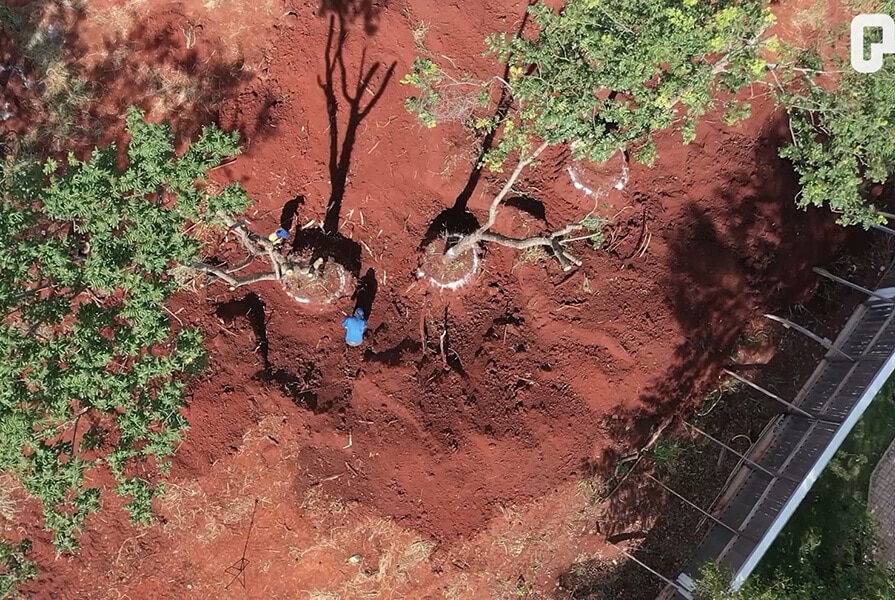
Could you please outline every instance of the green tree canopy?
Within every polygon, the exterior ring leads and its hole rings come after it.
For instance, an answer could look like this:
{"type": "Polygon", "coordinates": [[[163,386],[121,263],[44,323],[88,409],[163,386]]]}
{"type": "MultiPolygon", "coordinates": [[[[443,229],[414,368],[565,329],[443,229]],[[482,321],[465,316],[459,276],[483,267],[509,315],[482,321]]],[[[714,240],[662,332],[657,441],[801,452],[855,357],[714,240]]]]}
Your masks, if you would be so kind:
{"type": "MultiPolygon", "coordinates": [[[[490,53],[510,66],[507,85],[514,107],[506,119],[501,141],[487,160],[496,167],[513,151],[526,151],[534,137],[553,145],[571,141],[577,157],[602,163],[616,151],[632,148],[644,162],[651,163],[655,156],[654,133],[671,128],[681,129],[686,142],[693,139],[696,119],[705,113],[723,92],[734,92],[765,75],[765,61],[758,55],[765,41],[762,35],[775,19],[761,1],[633,0],[625,3],[606,0],[569,0],[558,13],[541,2],[529,8],[537,33],[490,36],[486,42],[490,53]]],[[[438,100],[439,70],[430,59],[419,59],[405,81],[423,88],[423,95],[409,99],[408,107],[426,119],[426,97],[430,103],[438,100]]],[[[740,106],[733,116],[746,115],[740,106]]]]}
{"type": "Polygon", "coordinates": [[[765,62],[758,54],[769,40],[763,35],[775,18],[761,0],[633,0],[622,2],[607,0],[569,0],[558,12],[540,1],[529,8],[534,30],[488,37],[488,52],[507,65],[507,81],[496,77],[477,82],[468,74],[449,74],[431,59],[419,57],[403,81],[420,89],[420,95],[408,98],[406,107],[429,126],[437,125],[439,113],[455,114],[442,103],[459,101],[455,91],[459,85],[479,93],[480,109],[488,106],[495,79],[502,90],[497,108],[489,115],[471,114],[469,120],[477,132],[498,137],[496,142],[481,158],[492,171],[500,171],[509,157],[515,157],[516,164],[499,193],[492,199],[487,222],[444,252],[448,260],[486,240],[519,249],[546,245],[566,269],[579,262],[566,245],[583,238],[574,232],[585,228],[588,239],[599,239],[600,231],[589,225],[593,212],[551,234],[519,240],[488,232],[495,222],[498,207],[520,175],[549,146],[570,143],[575,158],[603,162],[617,152],[630,150],[637,160],[651,165],[656,158],[655,137],[660,131],[679,130],[687,143],[694,138],[697,119],[718,103],[727,102],[731,121],[748,114],[748,107],[733,103],[733,93],[768,74],[765,62]]]}
{"type": "MultiPolygon", "coordinates": [[[[802,52],[790,74],[795,78],[782,94],[781,100],[788,110],[794,143],[782,147],[780,154],[791,161],[799,176],[802,189],[798,201],[799,206],[827,206],[839,215],[839,223],[845,225],[859,225],[867,228],[885,221],[869,199],[869,187],[887,182],[895,171],[895,58],[889,57],[884,60],[883,68],[876,73],[866,74],[855,72],[846,58],[839,56],[825,64],[817,55],[802,52]]],[[[895,14],[895,1],[890,0],[879,7],[880,12],[895,14]]],[[[880,30],[867,30],[866,43],[879,42],[880,30]]],[[[849,46],[848,40],[840,36],[836,46],[846,52],[849,46]]]]}
{"type": "Polygon", "coordinates": [[[95,150],[87,161],[70,156],[63,164],[50,159],[40,168],[7,172],[2,182],[0,209],[0,342],[0,469],[17,475],[26,490],[42,501],[46,528],[54,532],[58,551],[76,548],[76,534],[87,514],[100,508],[100,490],[85,484],[86,471],[105,464],[120,483],[118,493],[131,498],[127,506],[135,520],[149,520],[149,503],[154,492],[152,469],[163,470],[188,424],[181,412],[186,376],[200,369],[204,355],[198,330],[186,328],[173,332],[164,304],[179,287],[168,271],[174,264],[194,261],[200,244],[184,232],[190,222],[213,222],[218,211],[242,213],[249,200],[240,186],[234,185],[212,194],[203,184],[207,170],[239,152],[237,136],[208,126],[183,154],[177,155],[169,126],[145,123],[141,111],[131,108],[127,115],[128,144],[124,168],[116,145],[95,150]]]}

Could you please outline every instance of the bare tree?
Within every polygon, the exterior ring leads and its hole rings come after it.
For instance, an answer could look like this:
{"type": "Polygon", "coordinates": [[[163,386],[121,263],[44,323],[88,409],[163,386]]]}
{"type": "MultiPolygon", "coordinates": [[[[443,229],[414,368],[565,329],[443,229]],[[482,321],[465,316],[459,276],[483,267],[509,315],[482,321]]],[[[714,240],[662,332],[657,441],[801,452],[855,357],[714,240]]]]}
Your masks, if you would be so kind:
{"type": "Polygon", "coordinates": [[[288,253],[284,255],[274,242],[257,235],[248,228],[245,222],[237,220],[230,215],[218,213],[218,217],[227,225],[228,229],[236,234],[247,255],[240,263],[230,266],[217,266],[202,262],[195,262],[188,266],[197,271],[207,273],[227,283],[231,290],[263,281],[279,281],[289,295],[300,302],[329,302],[342,295],[347,288],[347,272],[343,266],[335,262],[325,267],[325,258],[320,257],[312,261],[288,253]],[[269,268],[265,271],[242,277],[235,275],[257,259],[265,261],[269,268]]]}
{"type": "MultiPolygon", "coordinates": [[[[550,145],[544,141],[534,151],[521,157],[516,167],[498,193],[492,200],[489,208],[488,219],[475,231],[464,237],[445,252],[446,260],[452,260],[481,242],[492,242],[519,250],[535,247],[548,247],[563,269],[567,271],[582,264],[580,260],[568,248],[569,244],[576,241],[593,239],[602,235],[602,231],[591,225],[588,220],[595,213],[597,206],[576,222],[567,224],[554,232],[523,238],[514,238],[491,231],[495,223],[502,202],[510,192],[525,168],[531,164],[550,145]],[[586,229],[590,231],[583,235],[574,235],[586,229]]],[[[627,156],[625,152],[623,172],[627,173],[627,156]]]]}

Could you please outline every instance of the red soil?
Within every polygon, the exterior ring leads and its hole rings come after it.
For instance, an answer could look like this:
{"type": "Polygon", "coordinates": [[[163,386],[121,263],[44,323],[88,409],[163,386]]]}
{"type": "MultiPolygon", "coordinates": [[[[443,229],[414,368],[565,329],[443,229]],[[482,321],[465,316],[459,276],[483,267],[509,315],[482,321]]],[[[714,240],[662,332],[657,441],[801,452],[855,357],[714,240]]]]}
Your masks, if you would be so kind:
{"type": "MultiPolygon", "coordinates": [[[[402,576],[375,582],[372,574],[356,585],[381,585],[397,597],[494,598],[497,580],[545,588],[578,554],[608,551],[589,531],[595,521],[574,487],[640,443],[664,416],[692,408],[733,348],[737,335],[755,314],[806,298],[816,284],[810,268],[837,255],[847,238],[826,213],[794,209],[795,181],[774,150],[786,132],[764,98],[757,98],[753,118],[734,129],[709,116],[687,148],[671,135],[662,141],[656,168],[633,167],[626,189],[609,191],[610,251],[576,250],[585,265],[568,275],[550,261],[532,262],[507,249],[489,246],[480,276],[457,293],[438,293],[416,280],[417,248],[433,218],[453,204],[473,169],[468,138],[458,126],[424,130],[402,107],[407,90],[398,83],[417,53],[410,28],[428,21],[427,49],[481,75],[495,72],[491,61],[479,57],[485,34],[517,28],[525,3],[516,1],[451,2],[361,2],[368,9],[352,22],[342,51],[350,87],[360,71],[380,62],[368,91],[357,93],[362,110],[384,84],[380,99],[356,126],[338,232],[360,244],[361,276],[373,269],[377,287],[367,342],[359,349],[345,347],[340,321],[353,306],[350,298],[323,311],[310,311],[289,299],[275,283],[231,292],[222,284],[179,294],[171,309],[183,323],[204,328],[212,366],[194,385],[187,413],[192,429],[174,461],[172,494],[157,507],[166,523],[146,530],[130,527],[111,494],[105,495],[108,510],[90,520],[79,555],[54,561],[45,536],[29,526],[43,570],[26,592],[31,598],[297,598],[368,572],[345,561],[353,553],[380,557],[368,573],[383,573],[386,550],[406,558],[421,538],[438,544],[428,561],[397,570],[402,576]],[[223,572],[241,556],[254,498],[261,498],[250,543],[247,592],[223,572]],[[446,370],[437,343],[446,321],[451,361],[446,370]]],[[[255,203],[248,212],[256,231],[265,235],[278,226],[282,206],[301,194],[297,223],[322,222],[340,175],[329,170],[331,132],[322,80],[329,22],[314,3],[270,0],[263,11],[250,2],[226,2],[209,11],[198,2],[140,9],[139,33],[162,41],[184,23],[200,28],[198,56],[210,61],[216,44],[235,39],[255,76],[227,93],[220,111],[222,126],[242,129],[247,153],[214,174],[221,181],[242,181],[255,203]]],[[[579,218],[593,203],[569,182],[566,151],[553,152],[519,187],[544,202],[550,226],[579,218]]],[[[544,229],[545,223],[520,210],[505,208],[497,229],[519,235],[544,229]]],[[[481,218],[500,180],[484,177],[469,200],[469,209],[481,218]]],[[[339,146],[352,126],[336,69],[339,146]]],[[[162,45],[133,45],[127,61],[157,60],[162,45]]],[[[613,181],[593,175],[590,182],[607,188],[613,181]]],[[[362,597],[356,587],[340,596],[362,597]]]]}

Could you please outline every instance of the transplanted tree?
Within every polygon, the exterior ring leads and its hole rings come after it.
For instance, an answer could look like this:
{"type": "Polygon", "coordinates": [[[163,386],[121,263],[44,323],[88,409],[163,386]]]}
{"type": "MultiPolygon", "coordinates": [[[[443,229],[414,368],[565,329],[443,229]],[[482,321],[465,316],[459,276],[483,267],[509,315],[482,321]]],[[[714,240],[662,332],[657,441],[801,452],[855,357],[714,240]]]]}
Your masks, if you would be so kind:
{"type": "MultiPolygon", "coordinates": [[[[858,225],[865,228],[884,223],[887,217],[874,206],[870,191],[874,185],[886,183],[895,172],[895,61],[886,59],[881,70],[871,74],[858,73],[851,68],[846,57],[837,57],[825,65],[819,56],[805,52],[794,63],[795,67],[786,69],[795,79],[789,80],[781,100],[789,112],[793,142],[780,149],[781,156],[790,160],[799,175],[802,189],[797,201],[800,207],[826,206],[839,215],[838,222],[843,225],[858,225]]],[[[880,43],[881,29],[867,30],[865,44],[880,43]]],[[[895,1],[889,0],[875,11],[895,15],[895,1]]],[[[848,49],[848,41],[841,38],[840,48],[848,49]]]]}
{"type": "Polygon", "coordinates": [[[132,108],[127,115],[127,130],[131,138],[124,158],[114,145],[94,151],[88,160],[47,161],[41,166],[5,174],[0,191],[0,387],[0,470],[14,473],[27,491],[42,502],[46,529],[53,531],[58,552],[73,550],[85,517],[100,508],[100,489],[88,484],[89,470],[106,467],[119,483],[117,493],[131,499],[126,505],[135,521],[150,520],[150,501],[158,489],[157,472],[167,473],[169,457],[183,438],[187,422],[182,412],[186,379],[201,368],[204,356],[200,331],[185,327],[173,328],[164,303],[179,288],[171,267],[196,261],[201,244],[184,231],[192,224],[224,225],[217,215],[242,213],[249,200],[238,184],[213,193],[204,183],[207,170],[239,152],[236,136],[208,126],[183,154],[176,155],[168,126],[144,123],[142,112],[132,108]]]}
{"type": "Polygon", "coordinates": [[[281,252],[283,241],[274,234],[267,238],[259,236],[249,228],[246,222],[220,211],[216,216],[236,235],[246,253],[245,259],[234,265],[215,265],[197,260],[183,267],[210,274],[227,284],[231,290],[262,281],[278,281],[289,296],[298,302],[306,304],[329,304],[346,294],[354,277],[344,266],[335,261],[327,261],[325,254],[321,249],[308,248],[300,252],[281,252]],[[266,270],[245,276],[236,274],[257,259],[266,263],[266,270]]]}
{"type": "MultiPolygon", "coordinates": [[[[648,165],[656,158],[655,134],[672,129],[680,132],[685,143],[694,139],[697,120],[726,96],[729,121],[748,115],[748,106],[729,101],[731,94],[766,75],[765,61],[758,55],[766,41],[764,34],[775,18],[759,0],[721,0],[713,2],[694,0],[634,0],[626,2],[603,0],[569,0],[558,13],[541,2],[529,8],[537,31],[533,34],[496,35],[486,40],[490,54],[508,64],[509,79],[501,82],[510,101],[507,110],[494,112],[496,118],[470,117],[480,131],[499,129],[497,142],[482,160],[494,172],[513,164],[503,186],[491,201],[487,221],[446,250],[445,261],[456,259],[484,240],[519,249],[545,245],[565,269],[581,264],[568,247],[574,239],[601,237],[594,211],[556,231],[525,239],[516,239],[491,231],[501,205],[526,167],[533,164],[548,147],[569,143],[575,158],[601,163],[621,151],[648,165]]],[[[444,98],[461,86],[475,86],[475,79],[449,73],[430,59],[418,57],[404,82],[420,87],[421,93],[407,100],[407,108],[430,126],[436,125],[444,98]]],[[[487,102],[493,78],[477,84],[487,102]]]]}

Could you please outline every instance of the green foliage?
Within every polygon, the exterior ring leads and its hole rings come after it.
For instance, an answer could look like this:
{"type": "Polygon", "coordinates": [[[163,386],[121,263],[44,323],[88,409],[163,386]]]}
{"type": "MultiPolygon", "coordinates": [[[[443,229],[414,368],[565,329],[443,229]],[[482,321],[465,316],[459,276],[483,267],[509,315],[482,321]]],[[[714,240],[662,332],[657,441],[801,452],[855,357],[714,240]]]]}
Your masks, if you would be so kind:
{"type": "Polygon", "coordinates": [[[873,555],[878,537],[874,520],[867,506],[867,492],[873,469],[895,436],[895,405],[891,401],[893,390],[888,387],[873,403],[812,489],[745,586],[735,594],[728,591],[730,576],[714,565],[703,570],[698,600],[815,600],[820,597],[829,600],[889,600],[895,596],[895,573],[874,562],[873,555]]]}
{"type": "MultiPolygon", "coordinates": [[[[514,105],[504,121],[501,139],[484,161],[493,170],[500,169],[510,155],[528,151],[536,138],[552,144],[571,142],[575,157],[602,163],[618,150],[631,149],[637,159],[650,165],[655,159],[654,133],[672,128],[681,131],[685,141],[693,140],[696,120],[712,107],[717,92],[733,92],[766,75],[765,62],[757,55],[762,46],[761,36],[774,20],[769,10],[758,0],[720,0],[712,3],[693,0],[633,0],[625,3],[606,0],[569,0],[559,13],[540,2],[529,9],[537,27],[537,35],[496,35],[487,39],[488,52],[509,65],[509,87],[514,105]]],[[[426,69],[414,69],[412,83],[426,92],[428,81],[417,73],[439,70],[426,61],[426,69]]]]}
{"type": "Polygon", "coordinates": [[[748,581],[738,592],[730,592],[731,575],[727,570],[719,568],[716,564],[709,564],[703,568],[695,595],[695,600],[816,600],[817,596],[813,595],[809,590],[800,589],[788,580],[779,580],[758,583],[754,580],[748,581]]]}
{"type": "Polygon", "coordinates": [[[683,448],[677,440],[667,437],[662,437],[655,445],[652,449],[651,454],[655,461],[661,465],[668,467],[672,466],[679,457],[683,451],[683,448]]]}
{"type": "Polygon", "coordinates": [[[439,123],[455,121],[471,126],[474,131],[480,135],[489,132],[494,126],[488,117],[475,118],[473,114],[478,108],[486,108],[490,101],[487,83],[476,81],[468,77],[458,80],[449,76],[431,59],[416,57],[409,72],[400,82],[420,89],[420,95],[408,97],[405,101],[406,110],[417,117],[426,127],[433,128],[439,123]]]}
{"type": "Polygon", "coordinates": [[[150,519],[150,501],[157,488],[131,475],[138,466],[145,477],[152,468],[164,471],[188,424],[182,413],[185,378],[202,368],[204,354],[200,332],[191,328],[174,332],[163,305],[178,286],[167,273],[172,264],[195,260],[200,244],[183,232],[191,222],[216,222],[216,211],[242,212],[248,201],[239,185],[211,194],[203,184],[207,170],[240,151],[236,136],[208,126],[181,156],[176,154],[169,126],[144,122],[141,111],[131,108],[127,115],[127,167],[121,168],[116,146],[95,150],[86,161],[70,155],[63,165],[48,159],[41,168],[6,173],[2,181],[0,211],[0,365],[0,470],[15,472],[26,490],[42,501],[46,528],[54,532],[57,551],[73,551],[86,516],[100,509],[100,490],[86,485],[87,471],[105,465],[119,482],[118,492],[133,499],[126,505],[137,522],[150,519]]]}
{"type": "MultiPolygon", "coordinates": [[[[802,207],[827,206],[839,215],[838,222],[843,225],[858,225],[867,228],[885,221],[868,199],[869,186],[884,183],[895,173],[895,138],[892,134],[895,121],[895,62],[885,59],[882,70],[871,74],[856,73],[848,64],[841,65],[835,81],[819,77],[815,71],[800,72],[794,85],[782,94],[781,100],[788,110],[794,143],[782,147],[779,155],[790,160],[799,175],[802,191],[797,203],[802,207]]],[[[818,57],[802,56],[802,64],[812,69],[823,68],[818,57]]],[[[895,2],[888,2],[883,12],[895,15],[895,2]]],[[[848,48],[847,41],[841,40],[842,47],[848,48]]]]}
{"type": "Polygon", "coordinates": [[[580,223],[588,233],[590,235],[589,239],[594,249],[599,250],[603,245],[605,241],[605,236],[603,232],[605,221],[593,215],[587,215],[580,223]]]}
{"type": "Polygon", "coordinates": [[[15,544],[10,544],[4,541],[0,541],[0,598],[6,598],[11,596],[19,584],[35,578],[37,573],[35,565],[24,556],[31,548],[31,543],[27,539],[15,544]]]}
{"type": "Polygon", "coordinates": [[[412,63],[411,72],[404,76],[401,81],[402,84],[415,86],[421,90],[420,96],[411,96],[406,99],[405,106],[408,112],[415,114],[426,127],[432,128],[437,125],[435,110],[441,98],[438,89],[444,78],[443,72],[432,60],[416,57],[412,63]]]}

